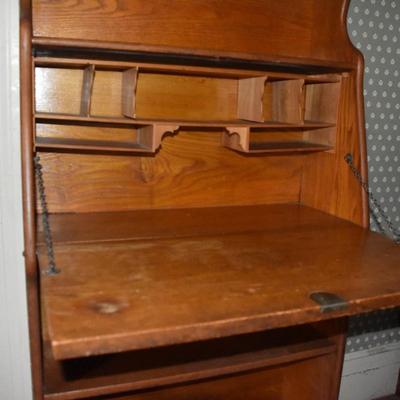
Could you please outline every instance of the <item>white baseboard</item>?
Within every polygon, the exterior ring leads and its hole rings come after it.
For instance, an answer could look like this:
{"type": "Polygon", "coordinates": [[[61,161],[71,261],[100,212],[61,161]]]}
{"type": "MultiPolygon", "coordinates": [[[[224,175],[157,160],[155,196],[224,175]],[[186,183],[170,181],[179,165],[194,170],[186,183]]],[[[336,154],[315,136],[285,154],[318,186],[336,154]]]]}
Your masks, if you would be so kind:
{"type": "Polygon", "coordinates": [[[394,394],[396,389],[400,365],[400,341],[377,347],[346,354],[343,369],[340,395],[339,400],[370,400],[394,394]]]}

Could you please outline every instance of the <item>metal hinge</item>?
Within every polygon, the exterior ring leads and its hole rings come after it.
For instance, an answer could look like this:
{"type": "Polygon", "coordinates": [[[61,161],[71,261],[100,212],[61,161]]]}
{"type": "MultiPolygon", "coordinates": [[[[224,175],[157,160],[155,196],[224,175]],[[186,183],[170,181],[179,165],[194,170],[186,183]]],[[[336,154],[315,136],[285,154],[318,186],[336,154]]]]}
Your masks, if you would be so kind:
{"type": "Polygon", "coordinates": [[[342,310],[346,309],[348,306],[348,302],[339,296],[333,293],[325,292],[315,292],[310,295],[311,299],[320,305],[320,312],[324,313],[342,310]]]}

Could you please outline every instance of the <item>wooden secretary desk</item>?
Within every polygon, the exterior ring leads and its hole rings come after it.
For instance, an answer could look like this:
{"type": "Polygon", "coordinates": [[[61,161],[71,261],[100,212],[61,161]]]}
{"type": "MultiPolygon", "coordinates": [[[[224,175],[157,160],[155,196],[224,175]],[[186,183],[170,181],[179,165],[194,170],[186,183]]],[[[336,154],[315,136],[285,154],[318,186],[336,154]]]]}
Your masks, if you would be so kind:
{"type": "Polygon", "coordinates": [[[36,400],[105,399],[287,400],[292,399],[329,400],[337,399],[345,340],[347,315],[400,305],[400,248],[388,239],[368,231],[368,198],[344,158],[350,154],[364,181],[367,177],[362,90],[363,57],[351,46],[345,27],[348,0],[25,0],[21,2],[21,99],[25,250],[34,391],[36,400]]]}

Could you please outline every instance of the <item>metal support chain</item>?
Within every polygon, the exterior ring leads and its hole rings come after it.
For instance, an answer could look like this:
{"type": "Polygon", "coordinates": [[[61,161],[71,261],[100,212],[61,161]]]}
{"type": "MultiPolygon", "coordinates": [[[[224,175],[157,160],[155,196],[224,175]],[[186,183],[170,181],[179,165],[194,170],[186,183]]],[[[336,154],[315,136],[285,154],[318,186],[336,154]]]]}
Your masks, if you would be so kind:
{"type": "Polygon", "coordinates": [[[398,244],[400,244],[400,230],[396,229],[389,217],[386,214],[379,203],[374,196],[370,188],[367,183],[363,179],[360,171],[354,164],[353,158],[352,154],[347,153],[344,158],[350,169],[362,188],[367,193],[370,204],[370,209],[371,215],[380,233],[386,234],[386,230],[384,228],[382,224],[379,220],[379,216],[383,219],[394,241],[398,244]]]}
{"type": "Polygon", "coordinates": [[[48,258],[48,268],[42,272],[47,275],[56,275],[61,271],[56,268],[54,249],[51,230],[49,220],[49,216],[46,198],[44,182],[42,170],[42,166],[40,162],[40,157],[37,155],[34,159],[34,167],[36,176],[38,193],[41,206],[42,210],[42,222],[45,239],[46,246],[48,258]]]}

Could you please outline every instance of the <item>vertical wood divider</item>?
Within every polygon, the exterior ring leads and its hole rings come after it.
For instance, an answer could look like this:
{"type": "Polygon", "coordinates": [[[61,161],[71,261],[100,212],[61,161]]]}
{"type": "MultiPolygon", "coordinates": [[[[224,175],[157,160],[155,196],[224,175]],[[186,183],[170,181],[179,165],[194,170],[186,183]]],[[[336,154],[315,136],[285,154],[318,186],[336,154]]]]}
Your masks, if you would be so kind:
{"type": "Polygon", "coordinates": [[[267,84],[271,86],[272,91],[271,108],[271,118],[273,121],[280,122],[298,124],[303,122],[303,95],[304,79],[296,79],[292,80],[286,80],[271,82],[267,84]]]}
{"type": "Polygon", "coordinates": [[[88,117],[90,116],[90,111],[92,94],[95,72],[95,65],[88,65],[84,70],[82,87],[81,102],[80,115],[88,117]]]}
{"type": "Polygon", "coordinates": [[[305,120],[317,121],[321,121],[329,123],[337,123],[338,110],[341,85],[341,81],[328,83],[317,83],[305,85],[305,120]]]}
{"type": "Polygon", "coordinates": [[[222,145],[226,147],[241,151],[245,151],[248,152],[250,147],[250,127],[226,127],[226,131],[222,135],[222,145]]]}
{"type": "Polygon", "coordinates": [[[264,122],[263,109],[263,99],[265,83],[267,79],[267,75],[262,77],[258,77],[242,79],[238,80],[238,95],[237,114],[238,118],[258,122],[264,122]]]}
{"type": "Polygon", "coordinates": [[[300,110],[301,116],[300,114],[301,122],[304,123],[306,119],[306,117],[305,119],[306,105],[306,83],[304,80],[304,82],[301,89],[300,104],[301,109],[300,110]]]}
{"type": "Polygon", "coordinates": [[[138,130],[138,143],[145,148],[151,152],[155,152],[159,148],[161,144],[162,138],[165,134],[169,132],[174,133],[179,129],[179,125],[161,125],[155,124],[153,125],[145,126],[139,129],[138,130]]]}
{"type": "Polygon", "coordinates": [[[138,75],[138,67],[134,67],[127,70],[123,71],[122,86],[122,111],[124,116],[131,118],[136,118],[136,91],[138,75]]]}
{"type": "MultiPolygon", "coordinates": [[[[328,83],[324,83],[308,84],[304,85],[304,121],[320,121],[335,124],[337,124],[338,113],[339,109],[339,100],[341,89],[341,79],[336,82],[328,83]]],[[[304,132],[304,139],[316,143],[324,144],[335,148],[336,144],[336,126],[317,130],[312,130],[304,132]]],[[[329,151],[334,153],[334,150],[329,151]]]]}

